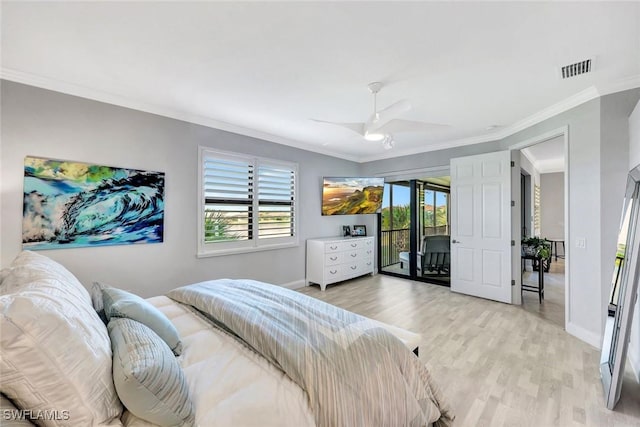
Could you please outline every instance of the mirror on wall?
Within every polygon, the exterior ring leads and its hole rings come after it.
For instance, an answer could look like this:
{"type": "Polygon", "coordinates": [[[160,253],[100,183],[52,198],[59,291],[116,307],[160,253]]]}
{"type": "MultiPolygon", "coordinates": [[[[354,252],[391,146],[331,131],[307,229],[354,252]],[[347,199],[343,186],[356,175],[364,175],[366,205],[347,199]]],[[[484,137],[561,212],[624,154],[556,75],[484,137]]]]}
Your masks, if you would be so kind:
{"type": "Polygon", "coordinates": [[[640,189],[640,165],[630,172],[627,183],[614,262],[614,269],[611,286],[608,308],[606,312],[605,329],[600,365],[600,369],[607,409],[613,409],[620,397],[630,331],[638,287],[639,271],[640,230],[637,225],[640,208],[640,204],[638,200],[640,189]]]}

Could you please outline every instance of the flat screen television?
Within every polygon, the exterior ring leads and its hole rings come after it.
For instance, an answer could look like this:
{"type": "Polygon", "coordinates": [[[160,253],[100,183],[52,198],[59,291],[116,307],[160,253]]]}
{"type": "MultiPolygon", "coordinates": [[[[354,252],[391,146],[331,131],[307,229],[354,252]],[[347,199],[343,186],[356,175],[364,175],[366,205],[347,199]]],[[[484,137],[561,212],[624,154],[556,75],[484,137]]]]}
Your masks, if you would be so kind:
{"type": "Polygon", "coordinates": [[[384,185],[384,178],[356,177],[324,177],[323,181],[322,202],[322,215],[342,215],[365,214],[373,214],[379,212],[382,204],[384,185]]]}

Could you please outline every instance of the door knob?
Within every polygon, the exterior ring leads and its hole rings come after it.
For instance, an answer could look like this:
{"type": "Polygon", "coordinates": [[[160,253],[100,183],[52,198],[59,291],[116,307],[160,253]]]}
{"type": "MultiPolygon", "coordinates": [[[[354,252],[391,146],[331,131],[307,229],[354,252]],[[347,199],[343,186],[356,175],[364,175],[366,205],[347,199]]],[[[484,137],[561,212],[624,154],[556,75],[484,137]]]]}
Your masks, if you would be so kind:
{"type": "Polygon", "coordinates": [[[454,239],[452,241],[453,244],[460,243],[461,243],[461,242],[454,239]]]}

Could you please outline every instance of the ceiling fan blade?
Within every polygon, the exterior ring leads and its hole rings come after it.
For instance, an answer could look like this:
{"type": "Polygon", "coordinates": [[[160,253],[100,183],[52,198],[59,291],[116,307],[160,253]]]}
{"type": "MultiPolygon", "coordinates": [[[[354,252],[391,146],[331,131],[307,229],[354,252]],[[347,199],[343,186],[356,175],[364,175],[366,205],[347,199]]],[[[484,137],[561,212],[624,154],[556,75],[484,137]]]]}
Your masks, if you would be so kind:
{"type": "Polygon", "coordinates": [[[384,125],[377,129],[379,132],[386,133],[418,132],[428,132],[446,128],[450,125],[439,124],[399,119],[392,119],[384,125]]]}
{"type": "Polygon", "coordinates": [[[371,132],[379,129],[392,120],[411,109],[411,104],[406,100],[401,100],[377,112],[369,119],[364,128],[365,132],[371,132]]]}
{"type": "Polygon", "coordinates": [[[365,124],[361,122],[357,123],[345,123],[328,121],[316,119],[310,119],[315,122],[329,124],[343,127],[348,129],[360,135],[364,135],[364,128],[365,124]]]}

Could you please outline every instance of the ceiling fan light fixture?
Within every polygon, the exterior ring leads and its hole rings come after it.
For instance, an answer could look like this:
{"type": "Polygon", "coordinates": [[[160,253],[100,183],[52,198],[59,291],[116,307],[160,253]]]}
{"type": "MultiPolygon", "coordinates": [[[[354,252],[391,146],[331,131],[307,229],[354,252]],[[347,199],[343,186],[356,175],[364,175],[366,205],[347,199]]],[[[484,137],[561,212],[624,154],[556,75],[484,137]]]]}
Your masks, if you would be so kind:
{"type": "Polygon", "coordinates": [[[377,142],[382,141],[385,139],[386,135],[381,133],[375,132],[365,132],[364,138],[368,141],[377,142]]]}
{"type": "Polygon", "coordinates": [[[393,135],[387,134],[384,139],[382,143],[385,150],[388,150],[394,147],[395,141],[392,136],[393,135]]]}

